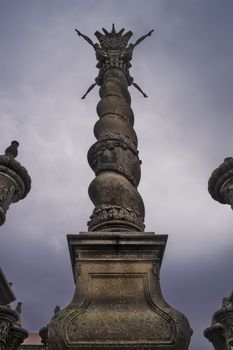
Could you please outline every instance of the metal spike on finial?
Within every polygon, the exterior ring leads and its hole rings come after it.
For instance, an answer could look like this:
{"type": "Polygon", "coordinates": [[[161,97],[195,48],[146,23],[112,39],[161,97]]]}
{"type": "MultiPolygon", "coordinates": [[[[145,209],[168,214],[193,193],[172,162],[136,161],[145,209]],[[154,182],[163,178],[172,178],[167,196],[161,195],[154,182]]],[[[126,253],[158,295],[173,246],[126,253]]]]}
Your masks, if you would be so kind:
{"type": "Polygon", "coordinates": [[[101,86],[103,81],[103,77],[106,71],[109,70],[109,67],[114,68],[120,68],[124,73],[128,82],[128,86],[133,85],[144,97],[148,97],[142,90],[138,84],[134,82],[134,78],[130,76],[129,69],[131,66],[130,61],[131,61],[134,48],[152,34],[154,30],[150,31],[146,34],[137,39],[135,43],[128,43],[130,39],[133,34],[131,30],[123,34],[125,30],[123,27],[119,32],[116,32],[115,25],[113,22],[112,26],[112,30],[108,31],[102,27],[103,33],[96,31],[95,35],[100,43],[93,43],[91,39],[87,36],[81,33],[79,30],[75,29],[78,35],[82,37],[94,48],[96,54],[97,62],[98,60],[97,68],[99,68],[99,73],[93,84],[88,88],[86,92],[82,97],[83,100],[93,88],[97,85],[101,86]]]}
{"type": "Polygon", "coordinates": [[[107,30],[104,28],[102,28],[102,29],[106,36],[107,35],[109,34],[107,30]]]}
{"type": "Polygon", "coordinates": [[[5,155],[10,157],[11,158],[16,158],[18,154],[18,150],[17,149],[19,145],[19,142],[15,140],[14,139],[11,143],[11,144],[5,151],[5,155]]]}

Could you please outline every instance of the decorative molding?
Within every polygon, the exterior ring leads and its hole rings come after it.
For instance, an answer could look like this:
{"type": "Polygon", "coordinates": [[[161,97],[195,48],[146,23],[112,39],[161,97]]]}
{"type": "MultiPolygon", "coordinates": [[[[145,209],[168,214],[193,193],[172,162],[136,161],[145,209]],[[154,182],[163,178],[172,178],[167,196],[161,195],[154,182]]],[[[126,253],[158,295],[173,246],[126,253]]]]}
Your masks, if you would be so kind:
{"type": "Polygon", "coordinates": [[[132,173],[136,164],[132,164],[138,162],[139,172],[140,175],[140,166],[141,162],[138,157],[138,152],[136,152],[125,142],[116,138],[113,139],[102,139],[101,141],[97,141],[90,149],[88,153],[88,160],[90,165],[95,172],[96,175],[98,175],[100,171],[107,170],[112,170],[118,172],[128,179],[132,183],[134,187],[137,187],[139,182],[140,176],[139,178],[135,178],[132,173]],[[124,156],[122,155],[116,150],[114,149],[120,148],[123,150],[132,152],[132,156],[128,156],[133,157],[131,161],[126,162],[124,156]],[[110,151],[110,154],[104,154],[105,151],[110,151]],[[115,154],[111,153],[115,150],[115,154]],[[127,168],[134,168],[128,170],[127,168]]]}
{"type": "Polygon", "coordinates": [[[219,167],[214,170],[208,182],[208,190],[213,199],[223,204],[230,204],[233,210],[233,157],[229,157],[224,159],[224,161],[219,167]]]}
{"type": "Polygon", "coordinates": [[[25,167],[24,167],[17,161],[15,159],[5,155],[0,155],[0,171],[3,173],[9,174],[10,176],[14,175],[13,176],[17,182],[19,181],[23,184],[24,190],[23,196],[21,199],[25,198],[28,193],[30,192],[31,186],[31,179],[25,167]]]}
{"type": "Polygon", "coordinates": [[[29,192],[31,188],[31,179],[27,171],[19,162],[14,159],[14,156],[17,155],[17,149],[15,149],[14,144],[6,149],[6,155],[0,155],[0,227],[5,221],[6,213],[11,203],[14,203],[26,197],[29,192]]]}
{"type": "Polygon", "coordinates": [[[130,137],[114,132],[116,133],[106,133],[97,138],[99,142],[110,141],[114,141],[121,142],[127,145],[127,148],[131,150],[137,157],[139,152],[138,152],[136,143],[132,142],[132,141],[130,138],[130,137]]]}
{"type": "Polygon", "coordinates": [[[95,230],[95,226],[99,226],[97,225],[107,222],[105,223],[109,223],[112,221],[120,221],[125,222],[130,224],[131,223],[142,230],[144,229],[144,218],[131,209],[129,208],[124,208],[120,206],[114,205],[100,205],[102,206],[98,206],[93,210],[93,214],[90,217],[90,221],[88,221],[88,225],[89,231],[95,230]]]}

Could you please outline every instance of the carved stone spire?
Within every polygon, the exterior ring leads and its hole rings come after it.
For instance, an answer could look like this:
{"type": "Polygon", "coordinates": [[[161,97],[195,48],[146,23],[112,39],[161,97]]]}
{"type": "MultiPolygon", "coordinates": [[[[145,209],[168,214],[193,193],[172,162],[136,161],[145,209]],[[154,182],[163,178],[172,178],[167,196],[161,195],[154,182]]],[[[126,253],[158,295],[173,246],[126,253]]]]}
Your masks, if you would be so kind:
{"type": "Polygon", "coordinates": [[[97,111],[99,118],[94,127],[94,133],[97,141],[90,149],[88,153],[88,162],[95,173],[96,177],[89,186],[89,195],[95,207],[88,223],[89,231],[144,231],[144,217],[145,213],[143,201],[137,189],[140,179],[141,173],[140,166],[141,162],[138,155],[137,144],[137,136],[134,129],[134,115],[130,106],[131,102],[128,86],[133,84],[141,91],[138,85],[134,83],[129,71],[133,50],[139,43],[152,33],[152,31],[137,40],[135,44],[127,44],[133,33],[129,31],[123,35],[124,28],[117,33],[113,24],[111,33],[103,28],[104,35],[98,31],[95,34],[101,44],[93,44],[91,39],[77,31],[95,50],[98,63],[99,74],[95,81],[100,87],[100,100],[97,106],[97,111]]]}

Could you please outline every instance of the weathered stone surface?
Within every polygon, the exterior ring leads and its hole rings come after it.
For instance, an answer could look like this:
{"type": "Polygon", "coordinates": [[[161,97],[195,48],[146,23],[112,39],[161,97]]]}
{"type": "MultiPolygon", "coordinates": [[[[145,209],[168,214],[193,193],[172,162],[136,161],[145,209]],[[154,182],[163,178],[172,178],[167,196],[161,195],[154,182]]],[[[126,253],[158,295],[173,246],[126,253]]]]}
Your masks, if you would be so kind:
{"type": "Polygon", "coordinates": [[[94,130],[95,137],[99,140],[101,140],[110,137],[114,139],[116,136],[119,140],[120,136],[136,153],[137,151],[137,144],[138,146],[137,136],[134,129],[132,128],[130,124],[129,124],[119,116],[112,114],[103,117],[95,123],[94,130]]]}
{"type": "MultiPolygon", "coordinates": [[[[116,33],[114,25],[111,32],[103,28],[104,35],[97,31],[95,34],[101,44],[94,44],[90,38],[76,30],[79,36],[81,36],[94,48],[98,62],[99,74],[95,81],[100,87],[100,95],[101,99],[97,106],[97,113],[100,119],[95,126],[94,131],[97,141],[90,149],[88,153],[88,161],[96,176],[90,185],[89,190],[89,195],[95,207],[88,223],[88,227],[90,231],[103,230],[119,230],[125,228],[125,230],[144,230],[144,206],[143,201],[137,190],[139,184],[141,173],[140,166],[141,162],[138,156],[137,143],[137,137],[133,128],[134,122],[134,115],[130,105],[131,101],[128,86],[132,84],[143,93],[138,85],[133,82],[133,78],[129,75],[130,63],[134,48],[147,37],[151,35],[152,31],[138,39],[135,43],[127,44],[132,34],[131,30],[123,35],[124,29],[116,33]]],[[[96,85],[94,84],[88,89],[87,93],[96,85]]]]}
{"type": "Polygon", "coordinates": [[[224,161],[219,167],[214,170],[209,180],[208,185],[208,189],[210,194],[214,200],[218,201],[223,204],[227,204],[231,205],[232,210],[233,208],[233,157],[229,157],[224,159],[224,161]]]}
{"type": "Polygon", "coordinates": [[[233,291],[230,296],[223,299],[222,308],[214,313],[212,320],[212,325],[204,331],[204,336],[209,339],[212,343],[215,349],[216,350],[230,350],[230,347],[233,346],[233,291]]]}
{"type": "Polygon", "coordinates": [[[141,163],[139,159],[138,154],[128,143],[123,141],[122,138],[118,138],[116,136],[113,138],[109,138],[103,139],[95,143],[90,149],[88,153],[88,160],[89,164],[97,176],[101,171],[108,170],[113,170],[119,173],[125,177],[131,182],[133,186],[137,187],[139,183],[140,179],[141,173],[140,165],[141,163]]]}
{"type": "Polygon", "coordinates": [[[145,214],[144,205],[141,196],[133,185],[122,175],[114,171],[109,171],[100,172],[92,182],[89,187],[89,195],[96,208],[95,208],[88,224],[89,229],[93,230],[92,226],[96,226],[96,220],[101,223],[106,222],[106,225],[111,226],[115,230],[114,220],[118,220],[118,213],[114,210],[111,215],[112,216],[106,215],[105,221],[103,218],[101,208],[109,208],[110,205],[118,211],[122,208],[122,213],[127,211],[129,215],[122,215],[121,221],[125,222],[126,227],[132,227],[131,231],[134,231],[137,225],[139,231],[143,231],[144,227],[143,220],[144,222],[144,212],[145,214]],[[97,210],[100,216],[98,221],[95,214],[97,210]],[[91,222],[95,218],[95,223],[91,222]]]}
{"type": "Polygon", "coordinates": [[[121,214],[121,227],[127,229],[144,231],[144,205],[141,197],[137,190],[141,174],[140,166],[141,162],[138,157],[137,144],[137,140],[133,127],[133,112],[129,104],[130,100],[126,97],[127,95],[128,82],[124,72],[118,68],[113,67],[102,74],[101,99],[97,107],[97,111],[101,121],[104,117],[104,122],[101,123],[97,129],[97,123],[94,131],[98,141],[91,147],[88,153],[88,161],[95,173],[96,177],[89,186],[89,195],[95,207],[88,224],[89,230],[119,230],[120,226],[116,227],[114,220],[119,220],[119,214],[115,211],[122,208],[122,212],[128,211],[127,215],[121,214]],[[113,205],[116,210],[111,212],[111,216],[107,215],[104,221],[102,209],[113,205]],[[97,215],[99,212],[100,216],[98,220],[97,215]],[[113,135],[112,139],[109,135],[113,135]],[[102,225],[98,225],[98,221],[102,225]],[[125,221],[125,226],[122,222],[125,221]]]}
{"type": "Polygon", "coordinates": [[[69,306],[56,314],[49,326],[49,349],[120,349],[172,349],[181,350],[188,349],[191,333],[188,322],[184,316],[169,306],[164,300],[161,293],[159,282],[159,273],[166,242],[167,236],[156,235],[152,233],[91,232],[77,235],[69,235],[68,240],[76,287],[74,297],[69,306]]]}
{"type": "Polygon", "coordinates": [[[6,350],[7,340],[11,327],[13,327],[15,323],[15,322],[19,320],[19,316],[17,312],[14,310],[13,310],[8,306],[0,306],[0,349],[2,350],[6,350]]]}
{"type": "Polygon", "coordinates": [[[112,95],[103,96],[97,106],[97,112],[100,118],[104,117],[106,115],[112,114],[120,116],[121,118],[127,122],[133,127],[134,123],[134,115],[132,110],[127,102],[125,98],[117,96],[112,95]]]}
{"type": "MultiPolygon", "coordinates": [[[[134,47],[147,37],[152,31],[138,39],[135,44],[127,44],[132,32],[123,33],[123,29],[116,33],[114,26],[110,34],[103,28],[104,34],[95,32],[100,44],[94,44],[90,38],[76,30],[95,50],[99,71],[96,84],[100,85],[100,101],[97,107],[99,118],[93,131],[98,141],[89,149],[88,160],[96,176],[89,186],[89,195],[95,207],[88,223],[89,232],[67,236],[76,287],[73,299],[69,305],[55,314],[48,327],[48,350],[76,350],[80,349],[105,350],[187,350],[192,332],[185,316],[175,310],[164,301],[160,288],[159,277],[162,260],[166,244],[167,236],[144,232],[144,218],[145,214],[144,203],[137,189],[140,179],[140,162],[137,149],[137,137],[133,128],[134,116],[131,107],[128,86],[132,84],[144,94],[129,74],[130,62],[134,47]]],[[[94,84],[88,89],[88,93],[95,85],[94,84]]]]}
{"type": "Polygon", "coordinates": [[[8,334],[7,343],[7,350],[18,350],[19,347],[28,336],[28,331],[17,324],[12,327],[11,328],[8,334]]]}
{"type": "MultiPolygon", "coordinates": [[[[26,169],[17,161],[13,158],[17,155],[17,145],[13,144],[6,149],[5,154],[0,156],[0,227],[5,221],[6,213],[11,203],[15,203],[20,200],[26,197],[30,190],[31,186],[31,179],[26,169]]],[[[16,142],[15,140],[11,143],[16,142]]]]}
{"type": "Polygon", "coordinates": [[[212,344],[215,350],[230,350],[230,346],[228,344],[227,340],[226,333],[223,326],[221,324],[215,323],[214,325],[208,328],[204,331],[204,335],[212,344]]]}

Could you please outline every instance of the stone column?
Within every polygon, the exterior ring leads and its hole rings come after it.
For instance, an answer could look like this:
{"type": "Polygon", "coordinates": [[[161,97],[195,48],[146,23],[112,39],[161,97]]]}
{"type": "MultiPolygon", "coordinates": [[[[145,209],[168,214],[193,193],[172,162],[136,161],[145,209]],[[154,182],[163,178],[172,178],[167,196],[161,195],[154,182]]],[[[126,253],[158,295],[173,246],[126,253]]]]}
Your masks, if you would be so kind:
{"type": "Polygon", "coordinates": [[[231,205],[232,210],[233,208],[233,157],[229,157],[224,159],[224,161],[219,167],[214,170],[209,180],[208,185],[208,189],[210,194],[214,200],[218,201],[223,204],[227,204],[231,205]]]}
{"type": "Polygon", "coordinates": [[[137,146],[137,137],[133,127],[134,121],[134,115],[130,105],[130,96],[128,90],[128,82],[124,72],[120,69],[114,67],[109,69],[103,74],[100,95],[101,99],[97,106],[97,112],[100,118],[95,125],[94,132],[98,141],[91,147],[88,153],[88,160],[91,167],[94,170],[96,177],[89,186],[89,194],[95,208],[88,224],[90,231],[144,231],[144,216],[145,214],[143,201],[137,189],[140,179],[141,172],[140,167],[141,161],[139,160],[137,146]]]}
{"type": "Polygon", "coordinates": [[[17,155],[17,149],[18,145],[19,145],[17,141],[12,141],[11,145],[7,148],[4,155],[0,155],[0,227],[5,221],[6,213],[11,203],[15,203],[22,199],[26,197],[30,190],[31,186],[31,180],[26,169],[17,161],[14,159],[17,155]]]}
{"type": "Polygon", "coordinates": [[[134,115],[130,105],[129,85],[133,85],[142,92],[129,74],[130,62],[134,47],[152,33],[152,31],[138,39],[134,44],[127,44],[133,32],[124,33],[124,28],[117,33],[113,25],[111,33],[103,28],[104,35],[97,31],[95,34],[101,44],[94,44],[90,38],[76,31],[94,48],[98,62],[99,73],[95,83],[100,86],[100,101],[97,106],[98,119],[93,130],[98,141],[88,151],[88,161],[96,176],[89,187],[89,195],[95,207],[88,223],[89,232],[82,232],[78,235],[68,235],[68,242],[76,289],[72,300],[68,306],[55,314],[48,327],[48,350],[104,350],[187,350],[192,332],[186,317],[167,304],[162,295],[160,288],[159,275],[167,239],[167,235],[156,235],[151,232],[144,232],[144,203],[137,189],[140,179],[140,162],[137,147],[137,137],[133,127],[134,123],[134,115]]]}

